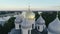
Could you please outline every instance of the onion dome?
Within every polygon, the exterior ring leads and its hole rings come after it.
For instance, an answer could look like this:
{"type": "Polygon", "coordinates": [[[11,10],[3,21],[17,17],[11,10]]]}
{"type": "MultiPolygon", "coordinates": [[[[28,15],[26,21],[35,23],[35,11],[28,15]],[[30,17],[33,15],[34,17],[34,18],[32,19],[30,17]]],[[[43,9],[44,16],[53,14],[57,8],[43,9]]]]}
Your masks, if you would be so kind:
{"type": "Polygon", "coordinates": [[[45,21],[42,17],[41,15],[37,20],[36,23],[40,25],[41,24],[45,24],[45,21]]]}
{"type": "Polygon", "coordinates": [[[52,22],[49,24],[48,29],[48,34],[53,33],[52,34],[54,33],[55,34],[60,34],[60,22],[57,16],[56,19],[52,22]],[[50,32],[51,33],[49,33],[49,32],[50,32]]]}
{"type": "Polygon", "coordinates": [[[35,18],[35,14],[32,12],[26,12],[26,18],[30,20],[34,20],[35,18]]]}
{"type": "Polygon", "coordinates": [[[21,23],[22,21],[23,16],[22,15],[18,15],[15,20],[15,23],[21,23]]]}
{"type": "Polygon", "coordinates": [[[25,14],[25,18],[23,20],[22,25],[21,23],[23,29],[24,28],[28,28],[32,27],[32,24],[35,23],[34,16],[35,18],[35,14],[32,12],[26,12],[25,14]]]}

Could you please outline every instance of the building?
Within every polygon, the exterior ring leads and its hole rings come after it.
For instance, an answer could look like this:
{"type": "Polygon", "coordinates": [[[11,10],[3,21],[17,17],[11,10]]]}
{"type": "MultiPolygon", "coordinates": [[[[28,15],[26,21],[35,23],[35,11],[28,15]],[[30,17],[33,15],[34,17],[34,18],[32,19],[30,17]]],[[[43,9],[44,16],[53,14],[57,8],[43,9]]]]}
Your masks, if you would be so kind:
{"type": "Polygon", "coordinates": [[[42,12],[38,13],[40,14],[39,18],[37,19],[36,24],[37,30],[41,32],[46,28],[45,21],[42,17],[40,13],[42,12]]]}

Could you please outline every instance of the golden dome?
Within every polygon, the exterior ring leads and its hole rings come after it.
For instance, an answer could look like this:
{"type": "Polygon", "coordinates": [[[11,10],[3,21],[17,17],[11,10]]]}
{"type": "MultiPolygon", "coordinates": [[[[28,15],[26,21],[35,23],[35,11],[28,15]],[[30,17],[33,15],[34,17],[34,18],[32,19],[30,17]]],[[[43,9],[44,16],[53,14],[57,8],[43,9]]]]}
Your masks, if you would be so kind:
{"type": "Polygon", "coordinates": [[[26,12],[26,18],[32,20],[35,18],[35,14],[32,12],[26,12]]]}

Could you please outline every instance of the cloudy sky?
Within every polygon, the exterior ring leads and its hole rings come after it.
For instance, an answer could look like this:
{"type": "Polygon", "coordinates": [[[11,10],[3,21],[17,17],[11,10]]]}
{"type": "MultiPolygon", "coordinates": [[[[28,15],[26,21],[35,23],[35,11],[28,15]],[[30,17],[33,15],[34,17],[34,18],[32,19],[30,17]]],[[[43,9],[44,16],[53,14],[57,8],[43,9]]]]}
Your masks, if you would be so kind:
{"type": "Polygon", "coordinates": [[[39,10],[46,9],[56,9],[60,10],[60,0],[0,0],[0,10],[3,10],[1,9],[6,10],[11,10],[9,9],[14,10],[27,9],[28,7],[29,4],[30,6],[30,8],[33,9],[41,9],[39,10]]]}

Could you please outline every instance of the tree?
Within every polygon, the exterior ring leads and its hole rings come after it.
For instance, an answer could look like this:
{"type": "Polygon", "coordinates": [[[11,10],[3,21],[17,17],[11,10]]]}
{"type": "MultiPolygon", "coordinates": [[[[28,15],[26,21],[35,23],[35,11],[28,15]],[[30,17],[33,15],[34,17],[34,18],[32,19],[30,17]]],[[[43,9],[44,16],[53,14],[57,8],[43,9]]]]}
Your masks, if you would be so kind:
{"type": "Polygon", "coordinates": [[[44,18],[46,26],[48,27],[49,23],[51,23],[56,17],[57,12],[53,12],[53,10],[50,14],[50,12],[43,12],[42,15],[43,19],[44,18]]]}
{"type": "Polygon", "coordinates": [[[7,22],[7,23],[4,24],[3,29],[3,34],[8,34],[8,32],[10,32],[12,28],[13,28],[15,27],[14,23],[15,17],[11,17],[7,22]]]}
{"type": "Polygon", "coordinates": [[[2,25],[0,23],[0,34],[2,34],[2,25]]]}

